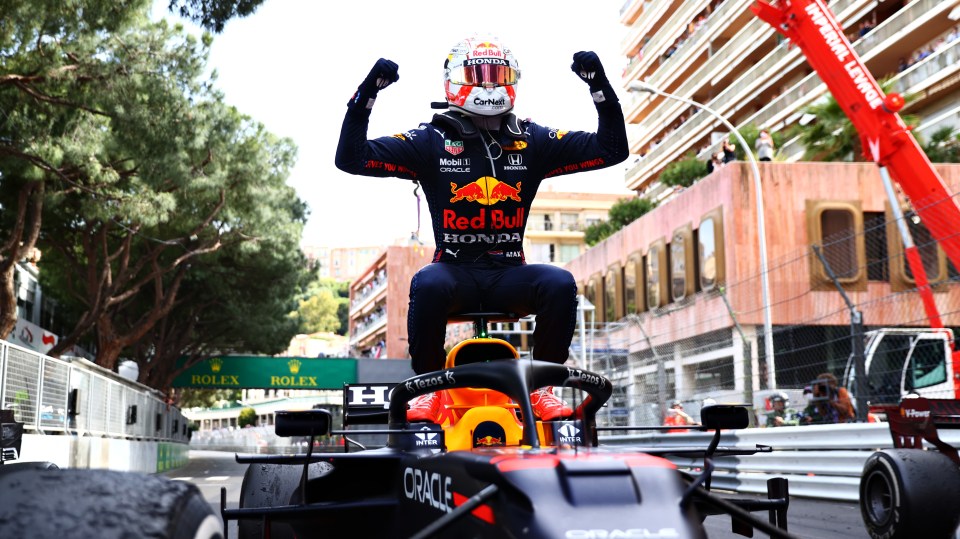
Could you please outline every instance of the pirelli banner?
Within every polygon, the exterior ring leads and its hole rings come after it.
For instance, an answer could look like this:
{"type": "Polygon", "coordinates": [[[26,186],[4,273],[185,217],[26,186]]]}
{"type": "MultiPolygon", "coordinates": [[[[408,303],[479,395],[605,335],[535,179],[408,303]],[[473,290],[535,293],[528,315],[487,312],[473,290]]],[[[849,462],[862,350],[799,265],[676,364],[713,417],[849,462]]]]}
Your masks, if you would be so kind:
{"type": "Polygon", "coordinates": [[[186,388],[238,388],[287,389],[342,389],[344,383],[352,384],[357,382],[357,360],[348,358],[311,358],[255,356],[218,356],[201,361],[187,369],[174,380],[173,387],[186,388]]]}

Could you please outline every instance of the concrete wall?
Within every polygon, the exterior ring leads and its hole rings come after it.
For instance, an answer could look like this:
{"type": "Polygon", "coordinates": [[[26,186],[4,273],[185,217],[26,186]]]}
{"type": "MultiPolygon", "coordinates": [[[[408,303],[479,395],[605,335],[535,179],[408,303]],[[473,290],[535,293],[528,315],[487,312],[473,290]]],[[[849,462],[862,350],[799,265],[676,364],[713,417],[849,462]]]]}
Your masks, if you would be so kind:
{"type": "Polygon", "coordinates": [[[50,461],[62,468],[84,468],[151,473],[161,472],[185,465],[187,459],[188,445],[183,443],[123,440],[110,438],[25,434],[22,441],[20,461],[50,461]]]}

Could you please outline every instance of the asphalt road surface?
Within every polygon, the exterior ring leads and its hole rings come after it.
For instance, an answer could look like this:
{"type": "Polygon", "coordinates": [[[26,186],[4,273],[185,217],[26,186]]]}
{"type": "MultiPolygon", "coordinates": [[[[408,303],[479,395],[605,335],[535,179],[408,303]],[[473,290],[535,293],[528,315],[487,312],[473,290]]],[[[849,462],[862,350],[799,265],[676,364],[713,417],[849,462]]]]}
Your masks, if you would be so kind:
{"type": "MultiPolygon", "coordinates": [[[[803,539],[868,539],[857,504],[846,502],[834,502],[792,497],[788,514],[788,526],[791,533],[803,539]]],[[[173,479],[189,481],[197,485],[208,502],[219,512],[221,487],[226,487],[228,508],[236,508],[245,466],[235,462],[233,453],[207,451],[191,451],[189,463],[183,467],[163,474],[173,479]]],[[[710,539],[731,539],[744,537],[730,532],[730,517],[718,515],[708,517],[704,523],[710,539]]],[[[235,520],[228,531],[229,537],[237,538],[237,528],[235,520]]],[[[766,537],[764,533],[757,531],[754,537],[766,537]]]]}

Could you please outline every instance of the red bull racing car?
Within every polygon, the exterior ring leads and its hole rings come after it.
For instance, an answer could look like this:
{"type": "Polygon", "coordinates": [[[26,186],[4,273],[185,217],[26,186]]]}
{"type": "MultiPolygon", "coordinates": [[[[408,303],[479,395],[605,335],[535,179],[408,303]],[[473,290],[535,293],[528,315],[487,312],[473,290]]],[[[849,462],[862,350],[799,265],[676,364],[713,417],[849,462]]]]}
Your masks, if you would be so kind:
{"type": "Polygon", "coordinates": [[[392,387],[387,400],[387,387],[347,387],[343,419],[346,430],[332,430],[332,416],[326,409],[277,413],[276,430],[282,436],[346,435],[349,449],[362,436],[386,436],[384,447],[339,453],[314,453],[312,441],[305,454],[238,456],[237,461],[248,463],[238,509],[227,509],[224,490],[220,509],[225,522],[237,519],[240,537],[425,537],[634,538],[706,538],[702,522],[707,514],[731,514],[734,531],[751,537],[755,528],[773,537],[786,537],[787,480],[770,480],[767,500],[721,498],[708,491],[713,456],[770,451],[766,446],[748,450],[719,447],[720,429],[745,428],[749,415],[744,407],[719,405],[703,409],[703,429],[716,431],[709,447],[637,448],[599,446],[596,414],[613,392],[610,381],[601,375],[577,368],[518,358],[505,340],[474,338],[444,370],[413,377],[392,387]],[[532,389],[548,386],[570,387],[584,396],[569,419],[547,422],[536,420],[529,398],[532,389]],[[440,423],[407,423],[407,401],[432,391],[446,391],[451,420],[440,423]],[[668,455],[704,457],[704,472],[696,476],[680,472],[668,459],[668,455]],[[383,423],[387,428],[359,430],[350,427],[383,423]],[[751,511],[767,511],[770,518],[758,519],[751,511]]]}

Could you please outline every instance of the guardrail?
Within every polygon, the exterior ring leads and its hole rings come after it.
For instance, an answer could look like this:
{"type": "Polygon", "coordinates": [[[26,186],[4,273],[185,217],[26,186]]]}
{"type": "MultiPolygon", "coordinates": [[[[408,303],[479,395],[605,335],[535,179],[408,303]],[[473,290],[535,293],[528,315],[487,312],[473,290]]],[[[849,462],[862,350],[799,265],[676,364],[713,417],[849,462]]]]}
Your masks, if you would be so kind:
{"type": "Polygon", "coordinates": [[[140,440],[186,442],[189,437],[187,421],[177,408],[165,403],[160,393],[149,387],[123,378],[82,358],[56,359],[5,341],[0,341],[0,409],[13,409],[17,422],[23,422],[25,433],[41,434],[56,433],[140,440]]]}
{"type": "MultiPolygon", "coordinates": [[[[773,477],[785,477],[790,481],[790,495],[831,500],[856,502],[859,498],[859,482],[864,463],[875,450],[892,447],[892,440],[887,423],[869,423],[745,429],[722,434],[720,447],[753,448],[759,444],[773,447],[772,453],[732,457],[719,457],[714,459],[715,469],[712,482],[714,488],[745,493],[766,494],[766,480],[773,477]]],[[[661,448],[667,446],[692,445],[706,447],[712,437],[711,433],[689,432],[685,433],[649,433],[633,435],[601,436],[601,442],[608,445],[624,445],[661,448]]],[[[671,461],[684,470],[698,470],[703,464],[702,458],[670,457],[671,461]]],[[[941,439],[954,446],[960,445],[960,430],[939,431],[941,439]]]]}

